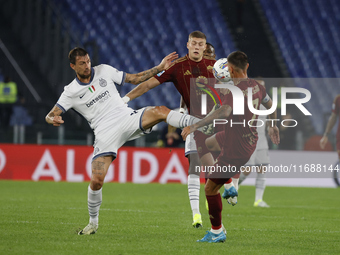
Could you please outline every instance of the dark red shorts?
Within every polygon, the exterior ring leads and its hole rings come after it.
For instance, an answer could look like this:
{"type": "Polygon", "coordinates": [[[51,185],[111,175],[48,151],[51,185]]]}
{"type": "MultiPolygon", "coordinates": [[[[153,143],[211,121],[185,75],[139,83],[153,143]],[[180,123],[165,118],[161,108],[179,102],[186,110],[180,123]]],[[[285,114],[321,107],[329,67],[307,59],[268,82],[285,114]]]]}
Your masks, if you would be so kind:
{"type": "Polygon", "coordinates": [[[219,184],[223,184],[227,182],[230,178],[238,178],[240,173],[241,167],[249,160],[243,159],[245,160],[237,160],[240,162],[235,162],[231,164],[226,162],[217,161],[214,165],[210,170],[210,172],[206,175],[208,179],[212,180],[214,183],[219,184]]]}

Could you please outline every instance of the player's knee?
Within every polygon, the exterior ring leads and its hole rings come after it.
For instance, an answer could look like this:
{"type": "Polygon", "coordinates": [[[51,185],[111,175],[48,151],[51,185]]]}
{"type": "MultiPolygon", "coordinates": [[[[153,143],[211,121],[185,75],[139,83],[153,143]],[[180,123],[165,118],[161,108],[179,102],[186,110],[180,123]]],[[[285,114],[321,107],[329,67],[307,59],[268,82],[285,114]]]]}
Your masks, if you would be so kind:
{"type": "Polygon", "coordinates": [[[212,195],[212,191],[213,191],[212,187],[208,185],[205,185],[204,190],[205,188],[205,194],[208,195],[212,195]]]}
{"type": "Polygon", "coordinates": [[[217,141],[215,137],[216,136],[211,136],[213,137],[210,137],[205,140],[205,144],[208,150],[214,152],[214,151],[218,151],[219,150],[217,145],[217,141]]]}
{"type": "Polygon", "coordinates": [[[209,185],[209,184],[208,182],[205,186],[205,194],[208,195],[217,195],[219,191],[219,188],[215,185],[209,185]]]}
{"type": "Polygon", "coordinates": [[[98,190],[102,188],[104,181],[101,177],[96,176],[92,176],[91,181],[91,189],[94,190],[98,190]]]}
{"type": "Polygon", "coordinates": [[[166,118],[170,111],[170,109],[165,106],[156,106],[154,109],[154,113],[158,116],[160,117],[158,118],[166,119],[166,118]]]}

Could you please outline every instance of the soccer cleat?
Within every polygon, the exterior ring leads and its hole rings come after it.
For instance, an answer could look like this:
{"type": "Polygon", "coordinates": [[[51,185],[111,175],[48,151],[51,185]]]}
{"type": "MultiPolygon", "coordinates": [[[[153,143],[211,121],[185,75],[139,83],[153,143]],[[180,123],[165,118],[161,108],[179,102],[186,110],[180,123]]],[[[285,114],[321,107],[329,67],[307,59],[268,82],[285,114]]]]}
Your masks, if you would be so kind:
{"type": "Polygon", "coordinates": [[[233,197],[229,197],[227,200],[228,204],[231,204],[233,206],[237,204],[237,196],[233,197]]]}
{"type": "Polygon", "coordinates": [[[203,226],[202,223],[202,219],[200,214],[195,214],[193,218],[193,222],[192,224],[194,228],[199,228],[203,226]]]}
{"type": "Polygon", "coordinates": [[[268,207],[266,208],[270,207],[266,202],[261,199],[258,200],[254,202],[254,207],[268,207]]]}
{"type": "Polygon", "coordinates": [[[227,231],[222,223],[222,231],[223,231],[225,235],[227,235],[227,231]]]}
{"type": "Polygon", "coordinates": [[[97,232],[98,228],[98,224],[93,224],[95,223],[90,222],[85,228],[78,233],[78,235],[88,235],[95,234],[97,232]]]}
{"type": "Polygon", "coordinates": [[[233,206],[237,204],[237,200],[238,192],[234,186],[233,186],[228,189],[225,188],[224,193],[223,191],[222,197],[225,199],[227,199],[227,202],[232,205],[233,205],[233,206]]]}
{"type": "Polygon", "coordinates": [[[222,230],[219,234],[215,234],[210,231],[205,231],[208,233],[201,239],[196,241],[199,242],[205,242],[212,243],[225,242],[226,240],[226,235],[222,230]]]}
{"type": "Polygon", "coordinates": [[[225,188],[225,189],[222,195],[222,198],[227,199],[231,197],[236,197],[238,196],[238,192],[234,186],[233,186],[228,189],[225,188]]]}

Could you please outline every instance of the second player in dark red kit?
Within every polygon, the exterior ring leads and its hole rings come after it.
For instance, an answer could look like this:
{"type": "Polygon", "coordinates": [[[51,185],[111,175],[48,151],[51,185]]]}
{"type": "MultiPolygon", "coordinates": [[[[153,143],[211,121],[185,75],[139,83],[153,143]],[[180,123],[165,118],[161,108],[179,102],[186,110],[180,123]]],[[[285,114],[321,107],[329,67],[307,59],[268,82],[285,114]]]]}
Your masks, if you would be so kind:
{"type": "MultiPolygon", "coordinates": [[[[210,171],[205,188],[206,197],[208,202],[210,219],[212,226],[210,230],[199,242],[223,242],[227,239],[222,227],[222,220],[221,216],[222,208],[222,203],[219,190],[226,181],[236,173],[240,171],[240,169],[249,159],[255,149],[258,137],[255,124],[248,125],[249,121],[256,120],[258,116],[253,114],[249,109],[247,102],[248,88],[252,88],[252,99],[254,108],[258,110],[261,103],[269,110],[272,105],[272,101],[266,93],[265,88],[255,81],[248,78],[247,74],[247,70],[249,66],[247,55],[240,51],[232,52],[228,57],[228,69],[235,86],[242,91],[245,98],[244,103],[244,115],[233,115],[233,96],[230,90],[226,89],[221,93],[225,94],[222,106],[204,119],[193,125],[187,127],[183,129],[182,134],[184,138],[190,133],[195,131],[199,128],[213,122],[215,120],[220,119],[228,120],[228,123],[224,124],[225,140],[223,141],[222,150],[214,165],[210,166],[210,171]],[[234,125],[230,124],[233,121],[234,125]]],[[[273,143],[279,144],[279,131],[274,120],[272,125],[269,129],[268,133],[273,143]]],[[[276,111],[269,115],[272,120],[276,119],[276,111]]]]}
{"type": "MultiPolygon", "coordinates": [[[[177,90],[182,96],[184,102],[187,107],[190,114],[196,117],[202,118],[205,116],[201,114],[201,93],[208,93],[214,97],[207,96],[207,112],[211,111],[216,101],[219,97],[213,88],[215,81],[212,71],[215,61],[214,57],[206,57],[203,53],[206,48],[206,38],[205,34],[199,31],[193,31],[189,36],[187,44],[188,54],[183,57],[178,59],[162,73],[155,76],[147,81],[142,83],[130,92],[124,97],[127,102],[140,96],[155,87],[165,82],[173,82],[177,90]]],[[[199,206],[200,174],[196,167],[202,165],[210,165],[213,163],[205,160],[204,154],[209,152],[206,147],[203,139],[197,139],[195,132],[195,139],[190,138],[186,140],[185,155],[188,157],[190,165],[188,173],[188,190],[191,208],[193,215],[193,226],[198,227],[202,226],[202,221],[199,206]],[[201,141],[201,143],[197,143],[194,141],[201,141]],[[201,155],[199,160],[198,153],[201,155]]],[[[197,133],[197,136],[202,136],[202,133],[197,133]]]]}

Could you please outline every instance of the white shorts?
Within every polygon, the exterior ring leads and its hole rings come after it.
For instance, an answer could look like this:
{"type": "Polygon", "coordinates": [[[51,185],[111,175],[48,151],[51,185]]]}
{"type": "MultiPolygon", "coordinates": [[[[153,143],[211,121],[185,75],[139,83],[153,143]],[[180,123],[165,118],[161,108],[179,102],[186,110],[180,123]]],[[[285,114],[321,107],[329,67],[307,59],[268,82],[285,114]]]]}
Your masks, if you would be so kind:
{"type": "Polygon", "coordinates": [[[267,165],[270,163],[270,159],[268,154],[268,150],[266,149],[262,149],[264,150],[255,150],[254,152],[247,163],[244,165],[249,166],[258,166],[262,164],[263,165],[267,165]]]}
{"type": "Polygon", "coordinates": [[[193,153],[197,153],[197,148],[193,133],[192,133],[188,135],[185,142],[185,156],[186,158],[189,154],[193,153]]]}
{"type": "Polygon", "coordinates": [[[128,107],[129,111],[125,114],[117,117],[114,125],[110,125],[95,134],[95,141],[93,146],[94,148],[93,156],[92,160],[98,157],[111,155],[116,159],[118,149],[125,143],[130,140],[133,140],[151,132],[151,129],[147,130],[144,130],[141,125],[142,121],[142,117],[144,112],[146,108],[142,108],[138,110],[134,110],[128,107]]]}

